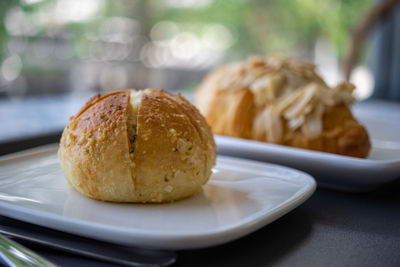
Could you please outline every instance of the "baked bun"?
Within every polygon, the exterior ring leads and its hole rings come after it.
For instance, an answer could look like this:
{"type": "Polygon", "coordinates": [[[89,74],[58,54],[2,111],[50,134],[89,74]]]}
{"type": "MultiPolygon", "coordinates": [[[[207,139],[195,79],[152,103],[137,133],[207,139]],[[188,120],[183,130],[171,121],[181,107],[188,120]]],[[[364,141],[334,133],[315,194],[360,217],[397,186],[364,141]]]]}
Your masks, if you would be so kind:
{"type": "Polygon", "coordinates": [[[174,96],[159,90],[147,89],[143,91],[128,90],[112,92],[89,100],[76,116],[72,117],[63,132],[58,153],[64,174],[69,184],[81,193],[89,197],[100,200],[119,202],[169,202],[190,196],[201,190],[203,184],[207,182],[216,159],[216,148],[210,128],[197,109],[180,95],[174,96]]]}
{"type": "Polygon", "coordinates": [[[197,105],[216,134],[245,138],[272,143],[356,157],[366,157],[370,149],[370,143],[367,131],[353,116],[349,108],[354,101],[352,94],[354,86],[348,83],[342,83],[334,87],[329,87],[316,72],[314,65],[281,57],[270,57],[252,56],[245,62],[225,65],[210,73],[197,90],[197,105]]]}

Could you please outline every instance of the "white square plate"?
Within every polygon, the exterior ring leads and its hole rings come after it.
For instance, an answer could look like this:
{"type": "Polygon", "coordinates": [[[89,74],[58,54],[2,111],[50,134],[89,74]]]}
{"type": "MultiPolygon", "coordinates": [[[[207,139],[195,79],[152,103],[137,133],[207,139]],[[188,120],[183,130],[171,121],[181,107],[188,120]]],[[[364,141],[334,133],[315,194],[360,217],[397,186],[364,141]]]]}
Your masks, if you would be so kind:
{"type": "Polygon", "coordinates": [[[16,219],[70,233],[119,244],[160,249],[187,249],[205,247],[224,243],[239,238],[264,226],[290,211],[305,201],[314,192],[316,184],[313,178],[307,174],[293,169],[270,164],[219,156],[212,177],[202,192],[191,198],[167,204],[130,204],[110,203],[93,200],[81,195],[67,185],[62,173],[56,153],[57,147],[55,145],[17,154],[0,159],[0,214],[16,219]]]}
{"type": "Polygon", "coordinates": [[[400,177],[400,104],[391,103],[380,101],[372,101],[374,102],[361,103],[355,106],[354,113],[357,118],[367,129],[371,138],[372,148],[367,159],[363,159],[283,146],[248,140],[221,136],[216,136],[216,141],[219,153],[239,157],[280,164],[302,170],[309,173],[314,176],[320,186],[346,191],[367,191],[375,188],[380,185],[394,180],[400,177]]]}

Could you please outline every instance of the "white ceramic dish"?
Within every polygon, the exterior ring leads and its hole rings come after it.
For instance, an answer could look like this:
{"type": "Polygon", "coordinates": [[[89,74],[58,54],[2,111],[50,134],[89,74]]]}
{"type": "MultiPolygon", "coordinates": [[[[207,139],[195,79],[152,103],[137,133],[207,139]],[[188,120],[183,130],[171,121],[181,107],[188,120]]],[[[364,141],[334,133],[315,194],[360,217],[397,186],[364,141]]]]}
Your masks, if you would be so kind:
{"type": "Polygon", "coordinates": [[[367,159],[362,159],[289,147],[242,139],[220,136],[216,136],[216,141],[218,148],[220,154],[228,155],[280,164],[302,170],[309,173],[314,176],[320,186],[346,191],[367,191],[375,188],[380,185],[394,180],[400,177],[400,105],[392,103],[387,103],[379,101],[375,101],[370,103],[362,103],[356,106],[354,110],[355,115],[361,123],[365,125],[370,135],[372,143],[372,149],[367,159]]]}
{"type": "Polygon", "coordinates": [[[122,204],[97,201],[84,197],[68,186],[63,177],[56,154],[57,146],[50,146],[0,159],[0,214],[27,222],[100,240],[126,245],[164,249],[189,249],[217,245],[239,238],[264,226],[290,211],[305,201],[314,192],[316,184],[313,178],[307,174],[286,167],[219,156],[211,179],[202,192],[192,198],[167,204],[122,204]]]}

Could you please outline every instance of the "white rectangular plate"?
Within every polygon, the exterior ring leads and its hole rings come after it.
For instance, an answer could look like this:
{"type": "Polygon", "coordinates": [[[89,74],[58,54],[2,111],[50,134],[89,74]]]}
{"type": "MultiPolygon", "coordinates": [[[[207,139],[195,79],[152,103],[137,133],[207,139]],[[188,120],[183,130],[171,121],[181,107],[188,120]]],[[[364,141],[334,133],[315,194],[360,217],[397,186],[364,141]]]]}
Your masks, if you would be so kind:
{"type": "Polygon", "coordinates": [[[215,137],[219,153],[239,157],[280,164],[299,169],[309,173],[314,176],[320,186],[347,191],[367,191],[375,188],[380,185],[394,180],[400,177],[400,105],[396,104],[379,101],[358,104],[354,110],[355,115],[359,120],[367,129],[370,135],[372,146],[370,153],[367,159],[362,159],[283,146],[248,140],[229,137],[217,136],[215,137]]]}
{"type": "Polygon", "coordinates": [[[63,176],[56,153],[57,147],[51,146],[0,158],[0,214],[27,222],[83,236],[124,245],[163,249],[187,249],[205,247],[224,243],[239,238],[264,226],[290,211],[305,201],[314,192],[316,184],[313,178],[307,174],[293,169],[270,164],[219,156],[212,177],[202,192],[188,199],[166,204],[126,204],[101,202],[84,197],[68,186],[63,176]]]}

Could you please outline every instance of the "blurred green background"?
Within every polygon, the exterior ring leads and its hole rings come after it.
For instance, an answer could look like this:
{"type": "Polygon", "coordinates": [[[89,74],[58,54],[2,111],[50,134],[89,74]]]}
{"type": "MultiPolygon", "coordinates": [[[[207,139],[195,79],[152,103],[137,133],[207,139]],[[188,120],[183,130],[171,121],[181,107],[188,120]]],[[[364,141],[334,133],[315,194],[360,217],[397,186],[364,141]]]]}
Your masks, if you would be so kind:
{"type": "MultiPolygon", "coordinates": [[[[0,0],[0,97],[18,97],[37,94],[50,94],[79,91],[101,92],[127,88],[162,88],[172,91],[192,88],[215,66],[224,62],[244,59],[250,54],[259,54],[279,53],[314,62],[319,65],[321,72],[331,84],[342,79],[340,64],[349,48],[351,31],[375,2],[371,0],[283,0],[277,1],[247,0],[154,0],[150,1],[126,0],[26,0],[20,1],[0,0]]],[[[364,67],[361,71],[364,80],[370,77],[368,70],[364,67]]],[[[366,97],[370,92],[361,92],[361,97],[366,97]]]]}

